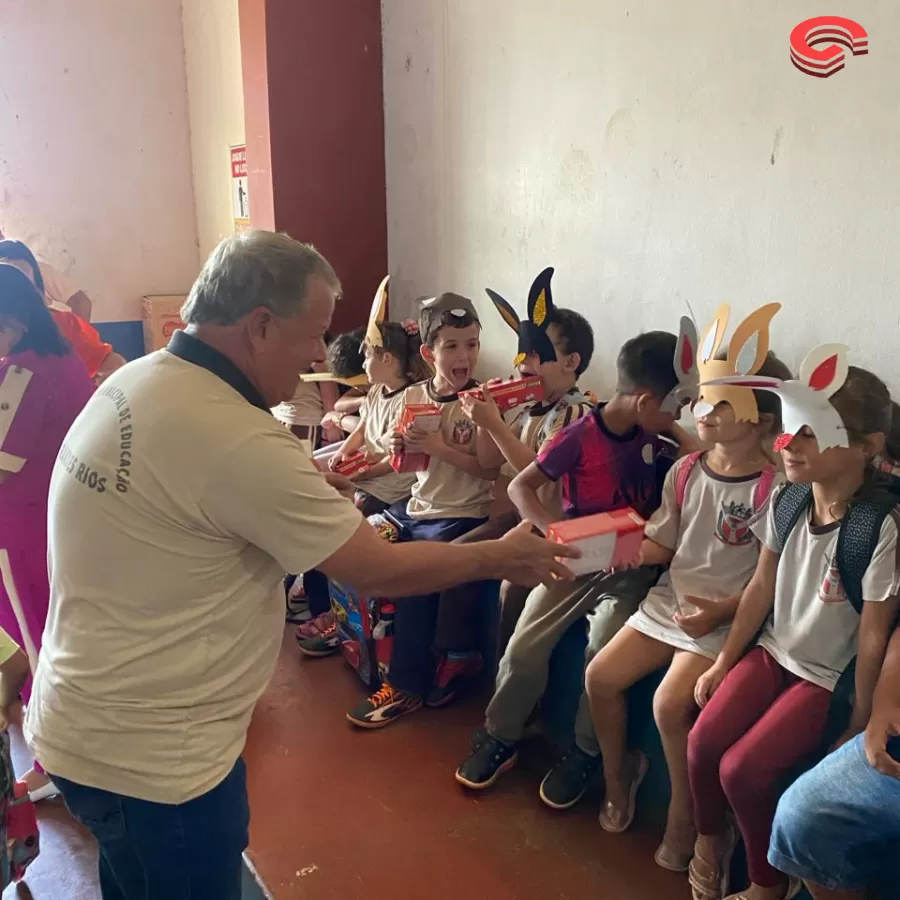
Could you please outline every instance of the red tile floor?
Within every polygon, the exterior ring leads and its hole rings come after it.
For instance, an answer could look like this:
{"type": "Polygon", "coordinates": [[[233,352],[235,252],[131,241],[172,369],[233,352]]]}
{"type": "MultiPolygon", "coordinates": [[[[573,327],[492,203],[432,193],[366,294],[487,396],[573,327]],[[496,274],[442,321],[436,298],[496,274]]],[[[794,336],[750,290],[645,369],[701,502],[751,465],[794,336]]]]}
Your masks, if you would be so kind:
{"type": "Polygon", "coordinates": [[[301,658],[287,632],[279,666],[270,689],[257,707],[246,752],[252,812],[250,857],[274,900],[447,900],[461,896],[509,900],[671,900],[691,897],[686,878],[659,870],[651,861],[660,834],[639,827],[625,836],[605,835],[597,825],[600,797],[596,792],[571,813],[555,814],[542,804],[536,790],[549,762],[540,744],[527,747],[519,764],[491,793],[468,795],[453,780],[453,771],[467,752],[469,735],[480,724],[484,697],[440,711],[423,711],[381,732],[356,732],[343,716],[363,695],[362,685],[340,659],[310,660],[301,658]]]}
{"type": "MultiPolygon", "coordinates": [[[[300,658],[288,631],[274,681],[256,709],[246,752],[252,813],[250,858],[271,897],[277,900],[444,900],[462,896],[510,900],[682,900],[691,896],[685,878],[659,870],[651,861],[659,832],[639,825],[626,836],[605,835],[597,824],[600,796],[597,790],[572,813],[554,814],[539,801],[537,787],[550,759],[540,744],[527,745],[518,766],[488,794],[466,794],[453,780],[453,770],[467,752],[469,734],[480,722],[484,697],[445,710],[422,712],[382,732],[354,732],[343,715],[362,695],[362,685],[339,658],[314,661],[300,658]]],[[[94,849],[90,840],[68,817],[60,801],[41,804],[42,854],[25,879],[35,900],[97,900],[94,849]]],[[[10,888],[3,898],[29,897],[10,888]]]]}

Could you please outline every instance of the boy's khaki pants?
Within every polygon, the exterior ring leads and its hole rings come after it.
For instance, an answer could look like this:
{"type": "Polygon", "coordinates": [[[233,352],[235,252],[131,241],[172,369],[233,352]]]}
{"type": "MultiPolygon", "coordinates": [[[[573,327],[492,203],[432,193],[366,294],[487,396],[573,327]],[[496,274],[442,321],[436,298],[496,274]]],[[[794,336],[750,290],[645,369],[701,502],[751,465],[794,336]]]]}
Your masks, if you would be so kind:
{"type": "MultiPolygon", "coordinates": [[[[549,587],[542,585],[534,589],[529,596],[500,664],[495,692],[486,712],[486,729],[491,736],[505,743],[515,744],[522,738],[527,720],[546,689],[550,658],[557,643],[573,623],[592,613],[585,659],[585,666],[613,636],[634,612],[658,578],[661,571],[656,567],[646,567],[609,574],[603,573],[582,577],[573,582],[558,582],[549,587]]],[[[599,755],[599,748],[594,731],[586,695],[582,690],[576,722],[576,742],[580,749],[591,755],[599,755]]]]}

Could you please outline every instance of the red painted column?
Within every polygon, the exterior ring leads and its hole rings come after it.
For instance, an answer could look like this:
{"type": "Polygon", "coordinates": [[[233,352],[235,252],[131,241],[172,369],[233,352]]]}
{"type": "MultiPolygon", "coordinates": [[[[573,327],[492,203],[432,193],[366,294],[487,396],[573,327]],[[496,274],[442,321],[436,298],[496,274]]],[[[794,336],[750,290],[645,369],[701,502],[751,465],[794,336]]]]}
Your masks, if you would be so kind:
{"type": "Polygon", "coordinates": [[[254,226],[285,231],[299,240],[312,242],[332,262],[344,286],[344,301],[338,304],[334,321],[335,332],[364,323],[375,289],[387,270],[387,243],[381,19],[380,0],[240,0],[241,40],[251,216],[254,226]]]}

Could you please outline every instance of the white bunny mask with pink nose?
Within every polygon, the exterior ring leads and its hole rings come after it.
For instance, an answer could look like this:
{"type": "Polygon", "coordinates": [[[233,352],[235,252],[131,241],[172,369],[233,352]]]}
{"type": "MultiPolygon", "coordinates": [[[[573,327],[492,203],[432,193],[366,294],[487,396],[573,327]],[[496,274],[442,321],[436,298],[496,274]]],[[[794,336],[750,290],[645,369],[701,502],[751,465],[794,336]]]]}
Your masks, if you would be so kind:
{"type": "Polygon", "coordinates": [[[780,398],[783,432],[775,443],[774,450],[783,450],[803,428],[808,428],[815,434],[820,452],[832,447],[847,448],[849,443],[846,427],[830,399],[845,383],[849,369],[846,346],[838,344],[824,344],[812,350],[801,365],[798,379],[786,381],[760,376],[733,376],[712,380],[709,384],[728,385],[772,392],[780,398]]]}

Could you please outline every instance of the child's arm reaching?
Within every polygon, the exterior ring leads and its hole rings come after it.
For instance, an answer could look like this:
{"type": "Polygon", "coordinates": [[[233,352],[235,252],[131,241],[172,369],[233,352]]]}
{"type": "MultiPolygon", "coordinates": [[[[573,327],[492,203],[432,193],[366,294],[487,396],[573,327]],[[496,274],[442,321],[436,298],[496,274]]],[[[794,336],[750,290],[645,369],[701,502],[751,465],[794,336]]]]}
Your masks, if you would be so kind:
{"type": "Polygon", "coordinates": [[[556,518],[542,503],[537,493],[538,489],[549,483],[550,479],[541,471],[536,462],[533,462],[514,478],[508,489],[508,493],[523,519],[530,520],[544,535],[556,518]]]}
{"type": "Polygon", "coordinates": [[[865,602],[861,616],[855,677],[855,694],[852,717],[845,733],[839,741],[840,745],[865,729],[871,715],[874,694],[890,639],[896,622],[900,599],[896,596],[881,602],[865,602]]]}
{"type": "Polygon", "coordinates": [[[358,414],[362,405],[366,398],[366,394],[357,388],[353,388],[338,398],[333,405],[333,411],[338,414],[347,416],[351,415],[358,414]]]}
{"type": "Polygon", "coordinates": [[[329,461],[329,468],[334,469],[335,466],[343,460],[351,456],[362,448],[365,440],[365,422],[361,421],[354,430],[334,454],[329,461]]]}
{"type": "Polygon", "coordinates": [[[747,646],[762,626],[773,607],[779,555],[763,545],[755,572],[742,594],[732,626],[722,650],[713,666],[699,678],[695,687],[695,700],[702,708],[717,689],[731,668],[737,663],[747,646]]]}
{"type": "Polygon", "coordinates": [[[491,395],[485,391],[483,401],[469,395],[461,399],[461,405],[464,412],[479,428],[479,437],[478,455],[483,465],[500,466],[504,460],[508,461],[517,473],[522,471],[535,460],[536,454],[522,442],[504,420],[499,408],[491,395]]]}
{"type": "Polygon", "coordinates": [[[351,476],[351,481],[356,482],[363,482],[394,473],[394,471],[387,457],[375,463],[365,470],[355,475],[351,476]]]}
{"type": "Polygon", "coordinates": [[[892,757],[888,751],[888,743],[900,733],[900,627],[894,630],[887,650],[883,666],[873,698],[873,711],[866,729],[865,747],[869,764],[882,773],[900,779],[900,763],[892,757]]]}

